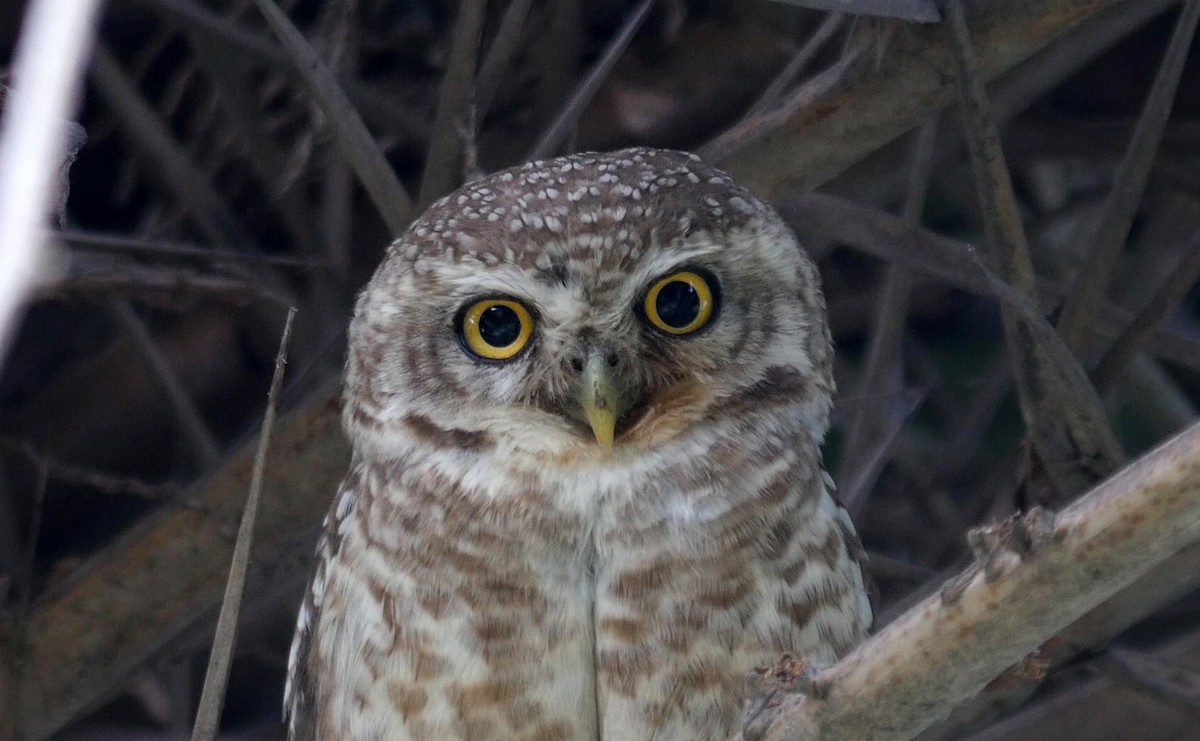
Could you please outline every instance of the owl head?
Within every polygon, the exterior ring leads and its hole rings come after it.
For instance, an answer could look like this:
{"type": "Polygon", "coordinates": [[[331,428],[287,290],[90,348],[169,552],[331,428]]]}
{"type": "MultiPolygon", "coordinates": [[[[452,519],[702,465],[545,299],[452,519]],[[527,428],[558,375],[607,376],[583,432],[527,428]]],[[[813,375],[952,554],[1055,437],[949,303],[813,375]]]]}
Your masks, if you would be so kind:
{"type": "Polygon", "coordinates": [[[629,148],[611,153],[587,153],[530,163],[472,183],[438,201],[395,242],[360,298],[351,329],[343,421],[358,450],[385,457],[413,438],[446,447],[592,456],[636,455],[717,428],[736,429],[739,420],[762,414],[793,415],[820,440],[826,428],[832,388],[830,342],[817,272],[777,214],[727,175],[682,152],[629,148]]]}

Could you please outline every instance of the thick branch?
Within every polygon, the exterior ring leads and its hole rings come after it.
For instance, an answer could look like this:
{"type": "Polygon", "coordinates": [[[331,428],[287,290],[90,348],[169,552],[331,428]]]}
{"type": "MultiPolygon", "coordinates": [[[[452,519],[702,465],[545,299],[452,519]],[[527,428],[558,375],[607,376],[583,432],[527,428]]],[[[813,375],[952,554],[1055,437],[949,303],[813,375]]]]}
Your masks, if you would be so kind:
{"type": "MultiPolygon", "coordinates": [[[[800,107],[781,109],[770,116],[743,122],[711,143],[700,153],[716,160],[748,186],[767,197],[814,187],[842,172],[859,159],[912,128],[931,113],[952,104],[955,96],[953,62],[943,28],[935,24],[928,26],[906,26],[904,34],[896,34],[881,65],[873,64],[874,56],[845,70],[835,87],[800,107]]],[[[979,10],[970,17],[970,29],[982,75],[991,80],[1108,6],[1118,4],[1119,0],[998,0],[974,5],[979,10]]]]}
{"type": "Polygon", "coordinates": [[[1005,669],[1033,653],[1041,643],[1200,537],[1200,427],[1198,423],[1119,473],[1055,517],[1039,510],[1026,517],[972,533],[978,562],[835,665],[805,678],[808,694],[795,694],[777,706],[778,716],[769,724],[758,721],[768,739],[910,738],[980,692],[1005,669]]]}
{"type": "MultiPolygon", "coordinates": [[[[220,600],[234,547],[238,519],[249,487],[253,461],[252,445],[205,481],[202,503],[169,507],[139,524],[65,583],[36,602],[29,619],[19,691],[22,710],[17,738],[45,738],[119,688],[119,680],[177,635],[202,620],[210,619],[220,600]]],[[[326,402],[283,418],[271,442],[255,552],[255,561],[291,544],[293,534],[321,520],[350,458],[338,425],[337,401],[326,391],[326,402]]],[[[0,633],[0,645],[12,639],[0,633]]]]}

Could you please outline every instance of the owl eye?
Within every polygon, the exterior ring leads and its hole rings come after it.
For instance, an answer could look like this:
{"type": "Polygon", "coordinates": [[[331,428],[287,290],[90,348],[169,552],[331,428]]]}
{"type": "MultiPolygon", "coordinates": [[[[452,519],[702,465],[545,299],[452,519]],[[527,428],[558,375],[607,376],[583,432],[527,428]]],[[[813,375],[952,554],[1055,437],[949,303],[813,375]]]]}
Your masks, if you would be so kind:
{"type": "Polygon", "coordinates": [[[475,355],[486,360],[501,361],[513,358],[528,344],[533,332],[534,322],[530,311],[519,302],[508,299],[483,299],[467,306],[460,316],[459,323],[460,338],[465,348],[475,355]]]}
{"type": "Polygon", "coordinates": [[[716,281],[706,271],[684,270],[663,277],[651,286],[643,301],[642,312],[651,325],[664,332],[675,335],[690,334],[703,328],[712,320],[716,305],[716,281]]]}

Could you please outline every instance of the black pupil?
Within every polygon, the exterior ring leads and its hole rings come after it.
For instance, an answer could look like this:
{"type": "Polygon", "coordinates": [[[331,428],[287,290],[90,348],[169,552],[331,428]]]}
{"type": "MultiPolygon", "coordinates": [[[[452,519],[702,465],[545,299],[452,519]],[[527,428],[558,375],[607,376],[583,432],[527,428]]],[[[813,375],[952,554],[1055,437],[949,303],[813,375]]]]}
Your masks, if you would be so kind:
{"type": "Polygon", "coordinates": [[[479,319],[478,326],[480,334],[483,340],[493,347],[504,348],[514,343],[518,338],[521,332],[521,322],[517,312],[508,306],[496,305],[485,309],[479,319]]]}
{"type": "Polygon", "coordinates": [[[680,280],[676,280],[668,283],[660,289],[655,300],[655,306],[659,319],[668,326],[678,329],[686,327],[694,321],[700,312],[700,299],[696,290],[691,284],[680,280]]]}

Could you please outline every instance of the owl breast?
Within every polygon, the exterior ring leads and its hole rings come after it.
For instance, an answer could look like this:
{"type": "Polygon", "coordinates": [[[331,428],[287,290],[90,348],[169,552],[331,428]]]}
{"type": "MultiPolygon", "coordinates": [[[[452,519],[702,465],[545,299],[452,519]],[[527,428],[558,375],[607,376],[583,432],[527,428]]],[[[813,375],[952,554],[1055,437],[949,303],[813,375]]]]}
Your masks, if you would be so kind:
{"type": "Polygon", "coordinates": [[[816,443],[799,425],[770,417],[732,436],[680,441],[652,456],[612,459],[581,477],[575,464],[495,456],[473,476],[463,476],[455,450],[410,453],[386,464],[360,462],[342,493],[355,501],[339,524],[340,544],[324,569],[323,616],[315,633],[314,674],[340,678],[314,685],[322,738],[724,739],[738,729],[744,673],[786,651],[826,663],[850,647],[870,623],[859,570],[847,545],[848,521],[827,492],[827,478],[811,456],[816,443]]]}

